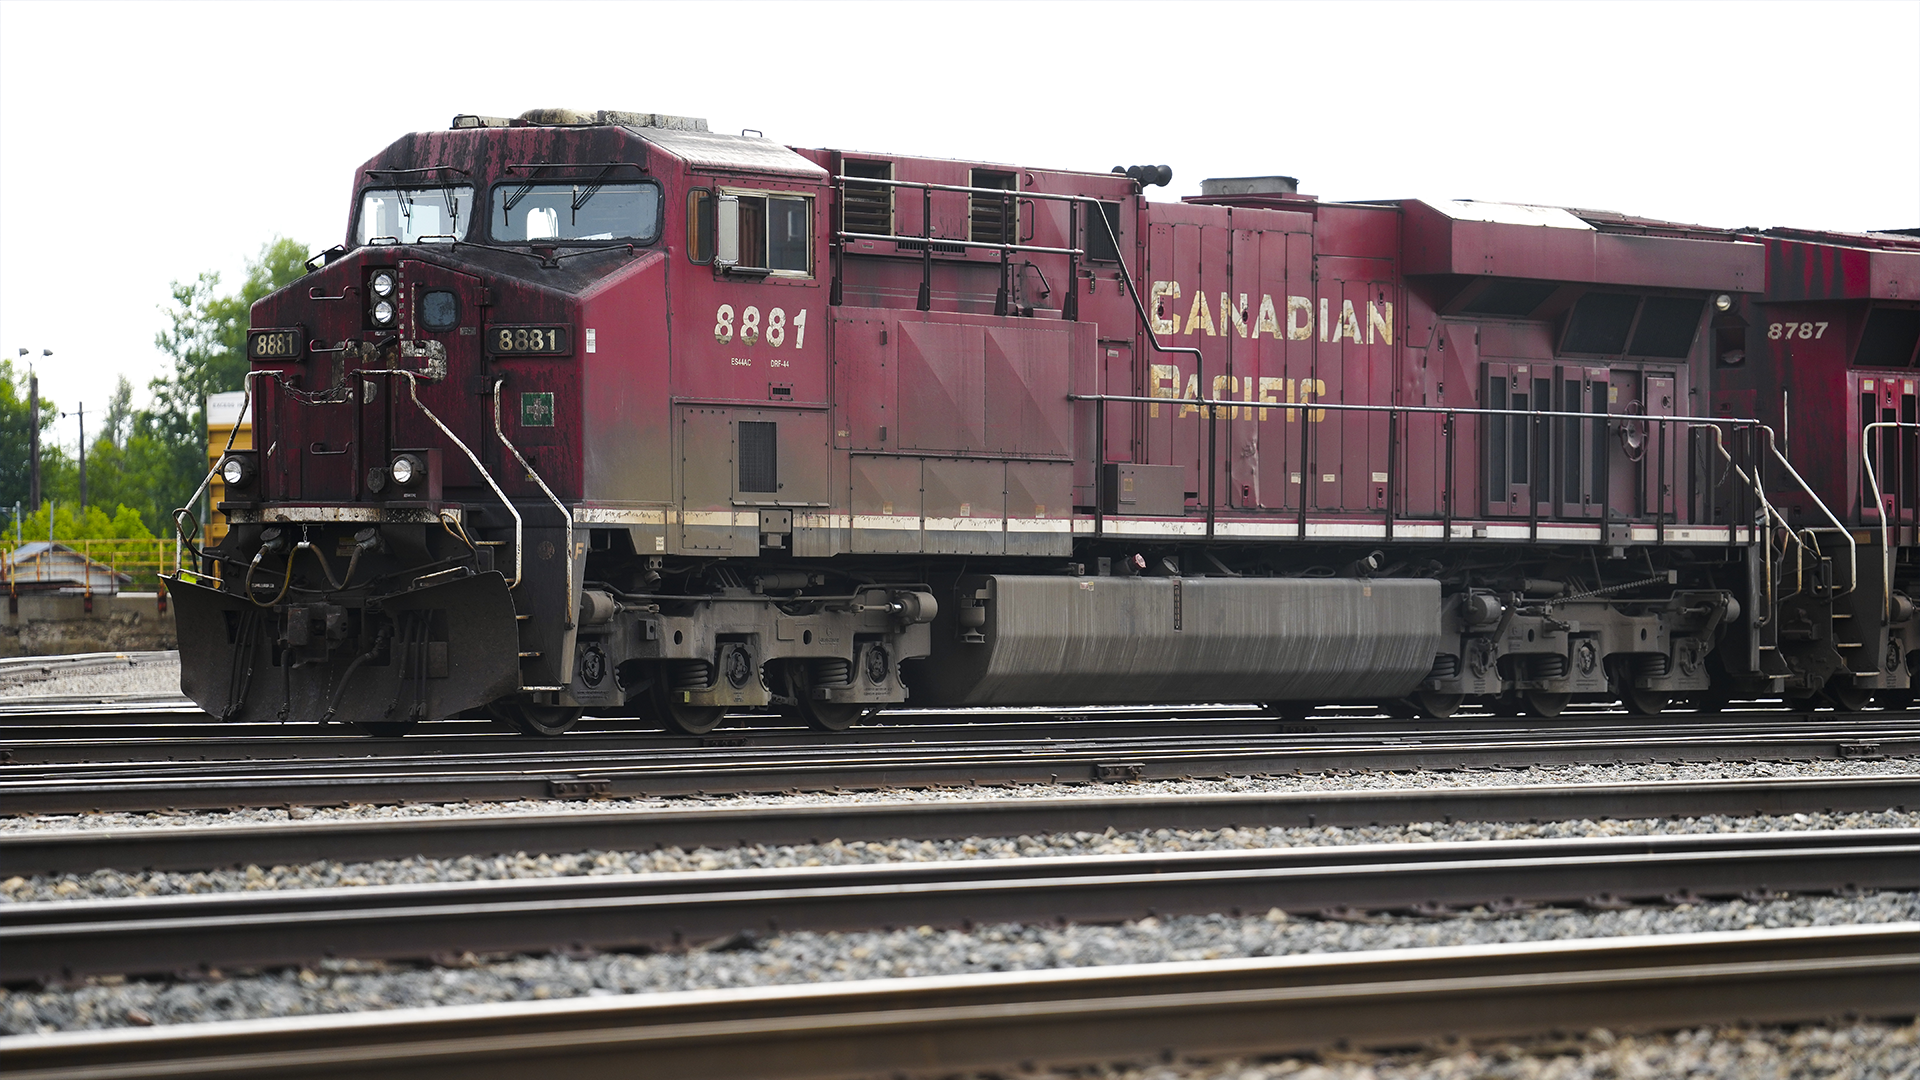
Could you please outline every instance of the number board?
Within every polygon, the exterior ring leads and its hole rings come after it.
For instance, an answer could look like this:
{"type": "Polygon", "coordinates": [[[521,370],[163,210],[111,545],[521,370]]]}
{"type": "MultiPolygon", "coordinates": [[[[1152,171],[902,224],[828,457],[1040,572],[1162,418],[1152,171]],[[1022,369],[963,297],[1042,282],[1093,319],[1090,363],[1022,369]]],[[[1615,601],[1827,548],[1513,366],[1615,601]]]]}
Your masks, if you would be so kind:
{"type": "Polygon", "coordinates": [[[566,355],[572,352],[569,328],[557,326],[493,326],[486,331],[487,349],[491,354],[509,356],[532,355],[543,356],[566,355]]]}
{"type": "Polygon", "coordinates": [[[289,361],[302,359],[304,351],[304,334],[299,328],[252,330],[248,332],[247,351],[250,361],[289,361]]]}

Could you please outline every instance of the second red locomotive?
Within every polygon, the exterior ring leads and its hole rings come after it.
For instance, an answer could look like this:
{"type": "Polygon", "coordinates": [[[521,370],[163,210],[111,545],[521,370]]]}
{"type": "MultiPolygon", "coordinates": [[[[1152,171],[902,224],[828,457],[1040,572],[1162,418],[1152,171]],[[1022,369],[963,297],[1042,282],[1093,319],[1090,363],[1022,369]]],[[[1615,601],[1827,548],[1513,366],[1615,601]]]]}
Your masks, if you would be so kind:
{"type": "Polygon", "coordinates": [[[1554,714],[1575,697],[1615,697],[1639,711],[1773,694],[1859,705],[1906,696],[1916,648],[1911,590],[1920,498],[1920,242],[1906,236],[1732,232],[1562,208],[1467,202],[1336,203],[1297,193],[1284,176],[1207,181],[1200,196],[1169,204],[1143,198],[1165,168],[1081,172],[783,146],[664,115],[546,110],[402,137],[356,173],[346,242],[255,308],[248,339],[254,444],[221,460],[230,533],[175,584],[186,692],[216,715],[353,723],[381,733],[484,708],[529,732],[559,733],[584,712],[650,716],[679,731],[708,731],[730,710],[785,710],[834,730],[890,706],[1257,700],[1285,712],[1328,701],[1371,701],[1442,716],[1468,703],[1554,714]]]}

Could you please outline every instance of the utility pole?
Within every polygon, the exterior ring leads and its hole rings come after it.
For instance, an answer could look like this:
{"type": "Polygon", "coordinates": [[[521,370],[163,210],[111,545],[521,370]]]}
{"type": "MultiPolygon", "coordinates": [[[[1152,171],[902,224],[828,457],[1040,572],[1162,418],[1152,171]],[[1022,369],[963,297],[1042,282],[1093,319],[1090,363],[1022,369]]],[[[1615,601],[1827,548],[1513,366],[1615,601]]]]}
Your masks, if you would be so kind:
{"type": "Polygon", "coordinates": [[[74,413],[60,413],[62,419],[68,416],[77,416],[79,427],[78,469],[79,473],[79,512],[84,520],[87,503],[87,482],[84,414],[84,403],[81,402],[74,413]]]}
{"type": "MultiPolygon", "coordinates": [[[[40,451],[39,440],[38,381],[30,366],[29,385],[29,504],[37,512],[41,499],[40,451]]],[[[22,348],[18,350],[19,357],[27,357],[30,349],[22,348]]],[[[52,349],[42,349],[42,357],[53,356],[52,349]]]]}

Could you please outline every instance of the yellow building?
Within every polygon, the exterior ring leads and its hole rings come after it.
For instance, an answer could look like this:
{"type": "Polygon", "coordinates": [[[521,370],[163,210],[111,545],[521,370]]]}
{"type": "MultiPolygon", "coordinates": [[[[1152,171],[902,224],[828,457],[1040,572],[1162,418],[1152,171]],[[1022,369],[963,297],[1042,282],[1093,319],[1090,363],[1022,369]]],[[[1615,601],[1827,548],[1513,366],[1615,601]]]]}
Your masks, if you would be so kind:
{"type": "MultiPolygon", "coordinates": [[[[228,438],[232,435],[232,449],[251,449],[251,416],[243,420],[241,415],[245,396],[244,392],[236,391],[210,395],[206,402],[208,437],[208,466],[211,470],[228,447],[228,438]]],[[[224,499],[224,481],[216,471],[209,485],[209,511],[204,531],[206,546],[220,542],[227,530],[227,518],[216,509],[224,499]]]]}

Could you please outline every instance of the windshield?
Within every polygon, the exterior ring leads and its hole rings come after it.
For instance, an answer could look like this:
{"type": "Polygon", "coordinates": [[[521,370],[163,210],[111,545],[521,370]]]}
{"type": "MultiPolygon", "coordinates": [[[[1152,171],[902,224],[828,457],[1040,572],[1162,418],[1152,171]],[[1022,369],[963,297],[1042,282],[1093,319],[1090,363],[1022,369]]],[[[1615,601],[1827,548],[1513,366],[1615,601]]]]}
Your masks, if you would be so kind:
{"type": "Polygon", "coordinates": [[[432,187],[396,189],[370,189],[363,193],[358,221],[356,241],[360,244],[380,242],[409,244],[425,242],[449,242],[465,238],[474,199],[474,188],[469,185],[447,185],[432,187]]]}
{"type": "Polygon", "coordinates": [[[565,182],[504,184],[493,189],[490,230],[496,242],[521,242],[543,240],[580,241],[609,240],[652,240],[658,235],[661,195],[657,185],[650,183],[603,184],[565,182]]]}

